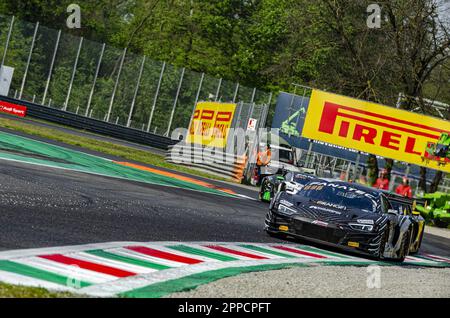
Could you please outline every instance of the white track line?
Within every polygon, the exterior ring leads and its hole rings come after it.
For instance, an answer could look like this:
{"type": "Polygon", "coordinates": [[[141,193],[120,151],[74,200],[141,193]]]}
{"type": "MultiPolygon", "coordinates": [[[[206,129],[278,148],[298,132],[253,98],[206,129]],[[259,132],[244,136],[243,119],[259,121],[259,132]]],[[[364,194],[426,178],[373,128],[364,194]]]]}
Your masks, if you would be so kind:
{"type": "Polygon", "coordinates": [[[188,266],[187,264],[173,261],[155,257],[134,251],[123,248],[119,249],[116,249],[112,251],[113,253],[124,256],[154,263],[167,266],[170,267],[177,267],[188,266]]]}
{"type": "MultiPolygon", "coordinates": [[[[204,262],[222,262],[222,261],[204,256],[193,254],[188,253],[173,249],[171,249],[165,246],[160,246],[156,247],[151,245],[152,244],[144,244],[146,245],[141,245],[143,246],[159,250],[165,252],[189,258],[194,259],[200,260],[204,262]]],[[[217,251],[215,250],[207,248],[206,248],[205,251],[211,252],[213,253],[217,251]]],[[[231,254],[226,253],[223,255],[232,256],[232,254],[231,254]]],[[[192,245],[193,248],[198,248],[194,245],[192,245]]],[[[177,245],[173,245],[171,246],[175,246],[177,245]]],[[[186,244],[181,244],[184,245],[186,244]]]]}
{"type": "MultiPolygon", "coordinates": [[[[226,247],[230,247],[229,248],[238,252],[246,253],[258,256],[267,258],[268,259],[288,259],[285,257],[283,257],[271,254],[265,253],[258,251],[250,249],[245,248],[237,245],[231,245],[226,247]]],[[[247,257],[249,258],[246,259],[250,259],[254,260],[254,258],[247,257]]],[[[297,256],[296,258],[302,258],[297,256]]],[[[235,255],[233,254],[228,254],[231,255],[235,255]]]]}
{"type": "Polygon", "coordinates": [[[132,241],[126,242],[122,242],[118,241],[116,242],[96,243],[79,245],[63,246],[52,247],[42,248],[24,249],[7,251],[0,251],[0,260],[14,259],[19,258],[31,256],[53,254],[66,254],[74,252],[79,252],[87,250],[104,249],[120,247],[127,245],[135,245],[140,243],[132,241]]]}
{"type": "MultiPolygon", "coordinates": [[[[190,247],[207,252],[216,254],[227,257],[231,257],[240,260],[249,260],[250,258],[238,255],[232,254],[217,250],[212,249],[207,247],[203,245],[191,243],[183,243],[181,244],[190,247]]],[[[219,246],[230,247],[231,249],[231,245],[221,245],[219,246]]],[[[209,244],[204,244],[207,245],[214,245],[211,243],[209,244]]],[[[218,244],[214,244],[215,245],[217,245],[218,244]]]]}
{"type": "Polygon", "coordinates": [[[82,252],[80,253],[65,255],[76,259],[94,263],[104,265],[125,271],[134,272],[132,273],[140,274],[149,273],[157,271],[157,270],[128,263],[110,259],[101,257],[86,253],[82,252]]]}

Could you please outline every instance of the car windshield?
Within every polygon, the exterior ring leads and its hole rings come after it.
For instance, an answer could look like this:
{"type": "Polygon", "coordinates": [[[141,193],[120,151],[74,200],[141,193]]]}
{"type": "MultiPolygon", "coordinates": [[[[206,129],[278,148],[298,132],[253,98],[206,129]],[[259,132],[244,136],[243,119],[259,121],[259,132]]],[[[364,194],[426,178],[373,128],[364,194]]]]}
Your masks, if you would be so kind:
{"type": "Polygon", "coordinates": [[[313,177],[301,174],[296,174],[293,179],[293,181],[300,184],[305,185],[310,182],[313,178],[313,177]]]}
{"type": "Polygon", "coordinates": [[[300,194],[314,202],[345,210],[358,210],[375,213],[377,210],[377,201],[374,197],[362,191],[343,186],[335,187],[321,183],[310,183],[302,189],[299,193],[300,194]]]}
{"type": "Polygon", "coordinates": [[[402,213],[403,215],[404,211],[408,212],[408,206],[403,203],[398,202],[394,200],[390,200],[390,205],[391,203],[392,209],[393,209],[397,210],[401,215],[402,213]]]}

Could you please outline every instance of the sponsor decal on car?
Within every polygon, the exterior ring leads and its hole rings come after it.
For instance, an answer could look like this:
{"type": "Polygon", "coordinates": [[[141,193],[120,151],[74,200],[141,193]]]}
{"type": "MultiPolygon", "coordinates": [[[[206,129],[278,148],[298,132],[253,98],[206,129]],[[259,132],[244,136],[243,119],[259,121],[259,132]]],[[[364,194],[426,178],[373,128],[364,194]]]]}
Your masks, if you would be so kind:
{"type": "Polygon", "coordinates": [[[341,212],[336,211],[331,209],[317,206],[309,206],[310,209],[320,210],[323,211],[336,214],[339,215],[341,215],[341,212]]]}
{"type": "Polygon", "coordinates": [[[324,201],[316,201],[316,204],[323,205],[330,207],[332,207],[336,209],[342,210],[346,210],[347,208],[345,206],[332,203],[324,201]]]}
{"type": "Polygon", "coordinates": [[[332,188],[344,190],[345,191],[337,192],[337,194],[335,195],[342,196],[353,199],[357,198],[361,196],[364,196],[372,200],[375,200],[375,196],[369,193],[352,187],[347,185],[334,183],[330,183],[317,181],[318,182],[311,182],[306,186],[302,189],[305,190],[315,190],[319,191],[323,189],[325,186],[328,187],[332,187],[332,188]]]}

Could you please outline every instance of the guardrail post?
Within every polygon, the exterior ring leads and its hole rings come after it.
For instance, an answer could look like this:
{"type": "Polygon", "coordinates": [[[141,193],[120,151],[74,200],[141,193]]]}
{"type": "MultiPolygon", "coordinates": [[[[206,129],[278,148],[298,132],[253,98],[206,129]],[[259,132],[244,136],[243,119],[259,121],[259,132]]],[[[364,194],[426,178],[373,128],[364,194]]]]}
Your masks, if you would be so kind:
{"type": "Polygon", "coordinates": [[[97,65],[96,70],[94,77],[93,84],[90,93],[87,106],[85,113],[85,117],[89,115],[90,118],[92,115],[92,109],[90,113],[89,112],[90,108],[97,80],[101,65],[105,49],[106,45],[107,44],[103,43],[101,51],[97,65]]]}
{"type": "Polygon", "coordinates": [[[140,84],[142,76],[146,58],[145,54],[144,56],[141,65],[137,81],[136,87],[133,98],[132,103],[130,109],[129,115],[128,117],[126,126],[129,127],[131,124],[131,120],[134,109],[137,96],[139,89],[140,84]]]}
{"type": "Polygon", "coordinates": [[[292,109],[294,102],[296,94],[297,86],[294,87],[294,93],[290,95],[292,95],[292,96],[288,110],[288,119],[292,114],[292,109]]]}
{"type": "Polygon", "coordinates": [[[304,88],[304,92],[302,98],[301,104],[299,108],[299,112],[297,117],[296,126],[297,128],[301,114],[300,110],[302,109],[303,105],[306,95],[306,88],[304,88]]]}
{"type": "Polygon", "coordinates": [[[217,102],[219,100],[219,96],[220,92],[223,79],[221,78],[220,77],[219,81],[215,97],[215,101],[217,102]]]}
{"type": "Polygon", "coordinates": [[[360,162],[361,155],[360,151],[358,151],[356,160],[353,172],[353,180],[356,180],[358,171],[358,167],[360,162]]]}
{"type": "Polygon", "coordinates": [[[47,80],[44,92],[44,95],[41,104],[45,105],[45,102],[47,95],[51,78],[54,65],[57,53],[59,46],[60,39],[61,35],[61,30],[59,30],[58,33],[56,42],[55,46],[51,63],[47,80]]]}
{"type": "Polygon", "coordinates": [[[237,98],[239,89],[240,88],[240,84],[238,83],[237,82],[233,98],[233,103],[236,103],[237,98]]]}
{"type": "Polygon", "coordinates": [[[182,71],[176,95],[173,106],[169,122],[168,128],[166,132],[166,136],[169,136],[172,124],[175,111],[182,85],[185,73],[186,68],[183,68],[182,71]]]}
{"type": "Polygon", "coordinates": [[[67,109],[70,98],[71,93],[76,72],[76,71],[78,64],[80,54],[82,47],[83,41],[83,37],[81,37],[80,40],[76,58],[74,64],[73,70],[67,94],[65,102],[63,109],[65,112],[67,109]]]}
{"type": "Polygon", "coordinates": [[[256,86],[253,90],[251,99],[250,103],[254,103],[255,98],[256,94],[256,86]]]}
{"type": "Polygon", "coordinates": [[[27,76],[28,74],[29,66],[31,62],[32,55],[34,48],[38,30],[39,26],[39,22],[37,22],[35,27],[34,34],[32,40],[26,66],[25,68],[24,75],[22,80],[21,87],[19,93],[18,99],[21,99],[26,81],[27,76]]]}
{"type": "Polygon", "coordinates": [[[270,108],[270,104],[267,105],[266,104],[261,115],[260,122],[261,120],[261,126],[263,129],[265,125],[267,120],[267,116],[270,108]]]}
{"type": "Polygon", "coordinates": [[[245,123],[246,127],[245,129],[247,130],[248,121],[251,117],[252,118],[253,113],[255,105],[254,101],[253,103],[252,101],[251,106],[249,112],[249,117],[247,121],[247,123],[245,123]]]}
{"type": "Polygon", "coordinates": [[[151,131],[150,130],[151,125],[153,117],[154,112],[159,94],[160,89],[166,65],[166,62],[163,62],[162,68],[161,70],[159,79],[156,92],[154,98],[152,107],[148,123],[147,128],[147,132],[151,131]]]}
{"type": "Polygon", "coordinates": [[[190,115],[191,120],[191,122],[194,115],[197,103],[198,103],[202,87],[205,75],[205,73],[202,73],[200,80],[198,89],[196,95],[195,101],[192,112],[191,113],[191,117],[190,115]]]}
{"type": "Polygon", "coordinates": [[[272,91],[271,93],[270,91],[268,105],[270,109],[270,107],[272,101],[273,95],[272,91]]]}
{"type": "Polygon", "coordinates": [[[348,165],[347,167],[345,181],[349,181],[349,177],[350,171],[352,165],[351,161],[348,161],[348,165]]]}
{"type": "Polygon", "coordinates": [[[305,163],[305,168],[308,168],[311,154],[313,145],[313,142],[310,138],[309,140],[309,144],[307,153],[305,163]]]}
{"type": "Polygon", "coordinates": [[[127,48],[125,48],[123,52],[117,76],[113,90],[112,94],[108,111],[105,122],[109,122],[112,110],[115,97],[115,96],[119,82],[125,58],[127,52],[127,48]]]}
{"type": "Polygon", "coordinates": [[[408,178],[410,171],[411,166],[408,162],[405,173],[405,177],[408,178]]]}
{"type": "Polygon", "coordinates": [[[242,120],[241,119],[242,109],[244,106],[243,102],[241,101],[238,105],[239,109],[238,111],[237,118],[238,120],[235,128],[239,128],[242,120]]]}
{"type": "Polygon", "coordinates": [[[3,68],[6,58],[7,53],[9,46],[10,39],[12,32],[13,27],[15,19],[15,16],[12,16],[8,33],[6,41],[5,46],[1,63],[0,67],[0,71],[3,68]]]}

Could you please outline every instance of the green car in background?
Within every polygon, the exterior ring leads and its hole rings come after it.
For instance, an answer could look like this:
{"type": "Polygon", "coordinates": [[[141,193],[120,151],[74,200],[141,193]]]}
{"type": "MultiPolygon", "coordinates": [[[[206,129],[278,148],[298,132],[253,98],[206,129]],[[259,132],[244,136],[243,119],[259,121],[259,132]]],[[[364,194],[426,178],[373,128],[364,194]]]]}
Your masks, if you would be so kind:
{"type": "Polygon", "coordinates": [[[416,208],[427,221],[432,221],[436,226],[441,227],[448,227],[450,224],[450,194],[439,192],[434,193],[422,195],[425,202],[423,205],[417,204],[415,208],[416,208]]]}
{"type": "Polygon", "coordinates": [[[311,181],[318,178],[312,174],[301,172],[296,172],[284,170],[281,173],[265,177],[262,181],[261,186],[259,193],[259,199],[264,202],[270,202],[273,197],[280,191],[284,191],[289,189],[294,190],[299,190],[305,185],[311,181]]]}

